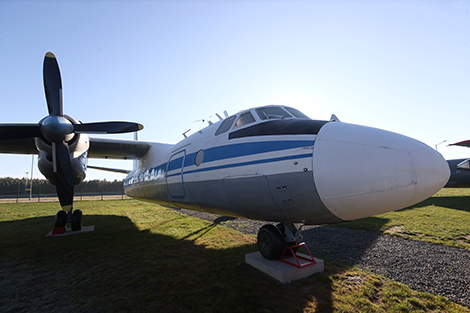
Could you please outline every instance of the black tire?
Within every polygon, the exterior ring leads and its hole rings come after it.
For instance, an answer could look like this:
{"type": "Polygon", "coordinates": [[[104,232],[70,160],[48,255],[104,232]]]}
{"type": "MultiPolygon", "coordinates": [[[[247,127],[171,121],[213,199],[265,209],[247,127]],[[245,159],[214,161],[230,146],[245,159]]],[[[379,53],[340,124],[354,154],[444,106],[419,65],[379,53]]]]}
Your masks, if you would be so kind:
{"type": "Polygon", "coordinates": [[[286,245],[279,230],[274,225],[265,225],[259,230],[257,238],[259,250],[263,257],[270,260],[279,260],[286,246],[286,245]]]}
{"type": "Polygon", "coordinates": [[[67,213],[63,210],[59,211],[58,211],[55,218],[55,228],[65,227],[67,223],[67,213]]]}
{"type": "Polygon", "coordinates": [[[82,226],[82,211],[80,210],[75,210],[74,212],[73,210],[72,216],[71,227],[72,231],[77,231],[81,230],[82,226]]]}

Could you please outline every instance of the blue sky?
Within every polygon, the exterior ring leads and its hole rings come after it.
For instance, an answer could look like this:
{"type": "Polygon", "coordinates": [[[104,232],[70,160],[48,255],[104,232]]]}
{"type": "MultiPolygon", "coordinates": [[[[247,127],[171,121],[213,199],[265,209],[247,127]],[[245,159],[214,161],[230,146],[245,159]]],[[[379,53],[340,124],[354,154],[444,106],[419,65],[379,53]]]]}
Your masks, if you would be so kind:
{"type": "MultiPolygon", "coordinates": [[[[51,51],[57,56],[62,75],[65,113],[84,122],[115,120],[128,120],[142,123],[146,128],[140,132],[140,140],[176,143],[183,138],[182,133],[189,129],[196,131],[206,125],[197,120],[217,120],[216,114],[226,110],[231,114],[250,107],[271,104],[280,104],[296,107],[314,119],[328,119],[334,112],[341,121],[381,128],[410,136],[432,146],[445,140],[438,148],[446,159],[470,157],[470,149],[458,147],[446,147],[447,143],[470,139],[470,1],[217,1],[18,1],[2,0],[0,4],[0,123],[37,122],[47,114],[42,78],[42,64],[45,53],[51,51]]],[[[31,156],[16,156],[0,154],[0,176],[24,177],[31,167],[31,156]]],[[[87,179],[122,179],[125,175],[108,173],[89,169],[87,179]]],[[[119,161],[89,160],[90,165],[131,168],[131,162],[119,161]]],[[[35,164],[35,177],[41,177],[35,164]]],[[[131,134],[116,136],[131,139],[131,134]]]]}

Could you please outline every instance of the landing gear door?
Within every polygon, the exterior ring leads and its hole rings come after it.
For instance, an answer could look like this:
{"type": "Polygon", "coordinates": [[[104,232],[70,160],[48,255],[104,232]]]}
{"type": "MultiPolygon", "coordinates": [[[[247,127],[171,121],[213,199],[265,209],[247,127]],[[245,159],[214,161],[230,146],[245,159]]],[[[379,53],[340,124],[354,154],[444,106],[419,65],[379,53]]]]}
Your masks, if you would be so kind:
{"type": "Polygon", "coordinates": [[[223,185],[226,196],[232,206],[234,211],[239,214],[250,218],[261,219],[267,219],[275,213],[280,212],[280,209],[274,201],[269,188],[268,181],[265,175],[259,174],[251,174],[253,175],[229,176],[225,177],[223,181],[223,185]]]}
{"type": "Polygon", "coordinates": [[[183,166],[186,152],[187,151],[183,150],[171,156],[169,161],[167,165],[166,176],[166,180],[168,193],[171,197],[176,198],[185,198],[185,192],[183,178],[183,166]]]}

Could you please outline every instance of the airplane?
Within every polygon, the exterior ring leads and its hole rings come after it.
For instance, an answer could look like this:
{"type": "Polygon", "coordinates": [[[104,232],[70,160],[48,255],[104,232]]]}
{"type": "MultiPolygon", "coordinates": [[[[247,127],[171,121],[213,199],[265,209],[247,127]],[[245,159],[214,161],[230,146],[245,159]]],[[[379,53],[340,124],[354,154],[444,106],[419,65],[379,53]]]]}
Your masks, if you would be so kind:
{"type": "MultiPolygon", "coordinates": [[[[450,178],[448,182],[445,187],[466,187],[470,186],[470,158],[465,159],[459,159],[447,160],[450,168],[451,174],[450,178]]],[[[455,146],[470,147],[470,140],[466,140],[450,144],[447,146],[455,146]]]]}
{"type": "Polygon", "coordinates": [[[468,167],[468,163],[469,159],[450,159],[452,160],[447,160],[451,173],[449,180],[445,187],[470,187],[470,171],[468,167]],[[467,166],[461,166],[465,164],[467,166]]]}
{"type": "Polygon", "coordinates": [[[39,154],[38,165],[41,172],[56,188],[62,209],[56,215],[55,228],[62,229],[70,222],[73,231],[80,230],[82,214],[80,210],[73,210],[73,187],[85,179],[88,158],[135,159],[133,171],[120,170],[128,174],[124,181],[125,194],[133,198],[172,207],[183,208],[230,216],[273,222],[278,225],[267,224],[260,228],[257,238],[259,250],[265,259],[278,260],[287,248],[302,240],[301,229],[303,225],[336,223],[375,215],[408,207],[433,195],[447,183],[450,174],[448,164],[440,154],[420,141],[389,131],[341,122],[334,114],[330,120],[313,120],[295,108],[279,105],[268,105],[244,110],[212,123],[175,144],[131,140],[92,138],[88,134],[135,132],[144,128],[139,123],[125,122],[82,123],[63,113],[62,90],[60,72],[55,56],[48,51],[44,61],[44,82],[49,115],[35,124],[0,124],[0,153],[39,154]]]}
{"type": "MultiPolygon", "coordinates": [[[[466,171],[470,171],[470,158],[466,159],[462,159],[457,165],[457,169],[466,171]]],[[[470,140],[466,140],[451,144],[447,145],[449,146],[455,146],[470,147],[470,140]]]]}

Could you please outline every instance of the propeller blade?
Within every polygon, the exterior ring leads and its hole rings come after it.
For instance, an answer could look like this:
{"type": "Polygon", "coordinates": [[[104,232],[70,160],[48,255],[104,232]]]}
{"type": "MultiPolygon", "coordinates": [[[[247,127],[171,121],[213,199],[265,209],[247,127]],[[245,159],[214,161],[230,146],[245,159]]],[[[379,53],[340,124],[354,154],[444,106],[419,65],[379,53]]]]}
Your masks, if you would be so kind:
{"type": "Polygon", "coordinates": [[[44,60],[43,71],[43,75],[44,85],[49,114],[53,116],[63,116],[63,105],[62,90],[61,77],[59,68],[57,60],[54,54],[50,52],[47,52],[44,60]]]}
{"type": "Polygon", "coordinates": [[[38,124],[0,124],[0,140],[7,139],[19,139],[39,137],[41,136],[40,125],[38,124]]]}
{"type": "Polygon", "coordinates": [[[74,125],[74,131],[77,133],[86,133],[103,134],[120,133],[133,132],[138,131],[143,129],[143,125],[138,123],[128,122],[95,122],[97,123],[92,123],[78,124],[74,125]]]}
{"type": "Polygon", "coordinates": [[[73,176],[72,165],[68,145],[67,143],[62,141],[63,142],[53,142],[53,153],[55,153],[55,158],[52,160],[55,164],[54,169],[56,172],[56,188],[59,199],[61,205],[64,210],[70,210],[73,204],[74,190],[73,176]]]}

